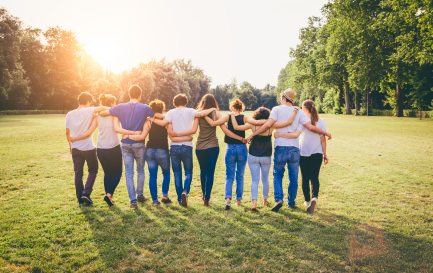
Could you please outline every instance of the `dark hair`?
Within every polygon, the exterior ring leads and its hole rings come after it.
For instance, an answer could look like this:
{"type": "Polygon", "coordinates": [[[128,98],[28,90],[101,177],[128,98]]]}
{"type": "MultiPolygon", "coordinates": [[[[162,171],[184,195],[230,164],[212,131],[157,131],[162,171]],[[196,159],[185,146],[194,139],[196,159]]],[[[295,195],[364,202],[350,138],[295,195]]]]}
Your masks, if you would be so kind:
{"type": "Polygon", "coordinates": [[[186,106],[188,102],[188,98],[185,94],[181,93],[182,94],[177,94],[173,99],[173,104],[175,107],[182,106],[186,106]]]}
{"type": "Polygon", "coordinates": [[[99,97],[99,103],[100,105],[110,107],[117,102],[117,98],[113,95],[109,94],[100,94],[99,97]]]}
{"type": "Polygon", "coordinates": [[[197,107],[198,110],[203,110],[212,108],[216,108],[219,109],[219,107],[214,95],[210,94],[205,94],[201,99],[197,107]]]}
{"type": "Polygon", "coordinates": [[[78,98],[77,99],[80,105],[84,105],[90,102],[90,103],[93,102],[93,96],[88,92],[81,92],[78,96],[78,98]]]}
{"type": "Polygon", "coordinates": [[[140,87],[141,86],[136,85],[132,85],[129,89],[129,97],[132,99],[139,99],[141,98],[142,90],[140,87]]]}
{"type": "Polygon", "coordinates": [[[303,103],[303,107],[305,107],[311,115],[311,124],[314,125],[318,122],[319,118],[317,110],[313,101],[311,100],[305,100],[303,103]]]}
{"type": "Polygon", "coordinates": [[[254,119],[259,120],[268,119],[270,115],[270,110],[268,108],[264,107],[260,107],[254,111],[253,116],[254,119]]]}
{"type": "Polygon", "coordinates": [[[230,108],[232,108],[240,112],[244,111],[245,107],[244,103],[239,99],[235,99],[230,102],[230,108]]]}
{"type": "Polygon", "coordinates": [[[163,112],[165,109],[165,103],[163,101],[156,99],[149,103],[149,105],[154,112],[159,113],[163,113],[163,112]]]}

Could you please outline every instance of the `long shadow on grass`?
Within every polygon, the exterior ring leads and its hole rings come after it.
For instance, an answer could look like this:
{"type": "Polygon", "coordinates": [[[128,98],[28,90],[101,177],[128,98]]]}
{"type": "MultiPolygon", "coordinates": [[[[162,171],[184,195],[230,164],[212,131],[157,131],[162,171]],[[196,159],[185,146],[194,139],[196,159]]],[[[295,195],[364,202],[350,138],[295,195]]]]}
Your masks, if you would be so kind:
{"type": "Polygon", "coordinates": [[[193,205],[187,209],[175,205],[156,207],[146,205],[136,210],[123,210],[117,207],[84,209],[83,212],[93,231],[93,240],[108,271],[142,272],[148,270],[158,272],[227,272],[289,272],[313,270],[330,271],[423,271],[428,272],[432,265],[428,262],[432,257],[431,250],[433,246],[431,242],[373,228],[343,216],[320,208],[312,218],[300,210],[292,211],[284,208],[280,213],[270,212],[269,208],[262,208],[259,213],[253,213],[244,208],[234,208],[228,212],[217,206],[205,207],[193,205]]]}

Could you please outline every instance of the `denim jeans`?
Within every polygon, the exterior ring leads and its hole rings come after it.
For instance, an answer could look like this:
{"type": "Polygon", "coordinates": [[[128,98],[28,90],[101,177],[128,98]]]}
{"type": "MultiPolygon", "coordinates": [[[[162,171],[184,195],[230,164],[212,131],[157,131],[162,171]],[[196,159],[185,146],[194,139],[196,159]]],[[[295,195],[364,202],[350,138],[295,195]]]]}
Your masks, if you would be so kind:
{"type": "Polygon", "coordinates": [[[157,179],[158,167],[161,167],[163,175],[162,189],[162,193],[163,197],[167,197],[169,189],[170,177],[170,162],[169,151],[165,149],[161,149],[147,148],[146,151],[146,161],[148,166],[149,174],[149,187],[151,196],[153,201],[158,201],[157,179]]]}
{"type": "Polygon", "coordinates": [[[214,147],[206,149],[200,150],[196,150],[196,155],[199,163],[200,169],[200,177],[202,193],[205,200],[210,200],[211,193],[214,181],[214,177],[215,169],[219,153],[219,147],[214,147]]]}
{"type": "Polygon", "coordinates": [[[171,145],[170,149],[170,153],[172,168],[174,174],[175,186],[178,199],[179,203],[181,200],[182,193],[189,193],[192,180],[193,165],[192,150],[192,146],[182,145],[171,145]],[[185,176],[184,183],[182,183],[182,163],[184,168],[185,176]]]}
{"type": "Polygon", "coordinates": [[[131,203],[135,203],[137,200],[137,196],[143,196],[144,180],[144,168],[145,152],[145,148],[144,143],[140,143],[128,144],[122,143],[122,154],[125,166],[125,170],[126,184],[129,198],[131,203]],[[137,190],[135,190],[134,181],[134,161],[136,162],[137,180],[137,190]]]}
{"type": "Polygon", "coordinates": [[[270,156],[268,157],[260,157],[252,156],[250,153],[248,156],[248,163],[251,173],[252,180],[251,189],[252,200],[257,200],[258,192],[258,187],[261,175],[263,189],[263,198],[266,199],[268,198],[269,190],[269,173],[271,165],[272,160],[270,156]]]}
{"type": "Polygon", "coordinates": [[[242,200],[243,193],[244,179],[244,173],[248,155],[247,148],[245,144],[227,144],[227,148],[225,157],[226,171],[225,197],[232,199],[232,189],[234,180],[236,179],[236,200],[242,200]]]}
{"type": "Polygon", "coordinates": [[[289,206],[294,206],[296,202],[296,198],[298,186],[298,176],[300,156],[300,152],[297,147],[289,146],[275,146],[274,161],[274,168],[273,172],[274,178],[274,197],[276,202],[282,202],[284,199],[284,195],[282,185],[282,180],[284,175],[286,163],[288,166],[289,181],[288,192],[288,202],[289,206]]]}
{"type": "Polygon", "coordinates": [[[94,183],[98,172],[98,161],[96,155],[96,150],[82,151],[74,148],[72,151],[72,157],[74,166],[75,178],[75,182],[76,196],[79,202],[82,195],[90,196],[93,190],[94,183]],[[88,174],[87,179],[85,185],[83,185],[83,173],[84,175],[83,169],[86,161],[88,169],[88,174]]]}

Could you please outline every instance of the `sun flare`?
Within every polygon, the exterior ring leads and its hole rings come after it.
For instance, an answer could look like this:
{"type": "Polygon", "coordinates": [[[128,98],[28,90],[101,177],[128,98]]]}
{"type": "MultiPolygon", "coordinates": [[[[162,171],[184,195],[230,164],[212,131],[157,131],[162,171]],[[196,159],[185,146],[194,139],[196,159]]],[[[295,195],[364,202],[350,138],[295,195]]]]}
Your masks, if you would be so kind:
{"type": "Polygon", "coordinates": [[[125,55],[127,54],[123,48],[122,50],[119,45],[107,43],[106,44],[102,43],[96,43],[92,44],[87,44],[84,46],[86,51],[88,52],[93,59],[105,69],[115,72],[121,72],[128,68],[129,64],[125,63],[125,55]]]}

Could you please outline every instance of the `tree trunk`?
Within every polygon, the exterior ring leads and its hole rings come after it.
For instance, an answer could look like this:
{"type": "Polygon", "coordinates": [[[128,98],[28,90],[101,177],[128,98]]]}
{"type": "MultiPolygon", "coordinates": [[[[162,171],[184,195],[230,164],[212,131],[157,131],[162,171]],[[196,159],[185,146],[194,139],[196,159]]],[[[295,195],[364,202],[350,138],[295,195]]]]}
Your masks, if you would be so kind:
{"type": "Polygon", "coordinates": [[[403,107],[401,90],[401,86],[399,82],[397,82],[396,85],[395,100],[396,104],[395,109],[395,113],[397,117],[403,117],[403,107]]]}
{"type": "Polygon", "coordinates": [[[359,93],[357,90],[354,94],[355,106],[355,115],[359,115],[360,109],[359,93]]]}
{"type": "Polygon", "coordinates": [[[351,115],[352,113],[350,105],[350,87],[348,82],[346,80],[344,84],[344,88],[345,106],[345,112],[347,115],[351,115]]]}
{"type": "Polygon", "coordinates": [[[368,117],[370,113],[369,112],[370,108],[369,110],[369,101],[370,87],[368,84],[365,89],[365,104],[366,110],[366,114],[368,117]]]}

